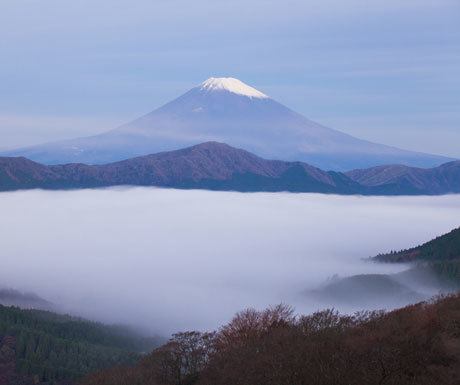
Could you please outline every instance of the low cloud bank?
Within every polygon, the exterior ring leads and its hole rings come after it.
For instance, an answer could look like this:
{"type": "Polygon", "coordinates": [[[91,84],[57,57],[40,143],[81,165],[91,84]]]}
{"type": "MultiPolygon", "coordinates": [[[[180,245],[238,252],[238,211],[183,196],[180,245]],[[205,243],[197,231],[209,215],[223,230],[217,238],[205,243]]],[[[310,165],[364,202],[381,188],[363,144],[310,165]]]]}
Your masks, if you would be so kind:
{"type": "Polygon", "coordinates": [[[260,308],[281,302],[293,304],[299,312],[310,312],[323,306],[302,293],[316,287],[335,274],[342,276],[366,273],[390,273],[402,270],[405,266],[381,265],[363,262],[363,258],[394,249],[406,248],[426,241],[459,225],[460,211],[460,195],[433,197],[358,197],[311,194],[265,193],[244,194],[227,192],[187,191],[149,188],[124,188],[74,191],[45,191],[37,190],[0,194],[0,211],[1,257],[0,285],[34,292],[56,304],[64,311],[107,322],[122,322],[136,325],[152,332],[168,333],[184,329],[211,329],[228,320],[235,312],[247,307],[260,308]]]}

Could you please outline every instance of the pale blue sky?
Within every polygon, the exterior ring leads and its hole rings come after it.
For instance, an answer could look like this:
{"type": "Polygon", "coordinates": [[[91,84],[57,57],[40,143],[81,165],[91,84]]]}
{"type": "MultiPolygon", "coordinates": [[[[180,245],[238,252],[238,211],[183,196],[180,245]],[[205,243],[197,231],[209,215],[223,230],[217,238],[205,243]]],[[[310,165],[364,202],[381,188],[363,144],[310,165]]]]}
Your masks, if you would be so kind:
{"type": "Polygon", "coordinates": [[[72,2],[59,0],[0,0],[0,148],[5,148],[92,134],[112,128],[154,109],[211,76],[234,76],[312,119],[362,138],[405,148],[460,157],[460,0],[323,0],[319,1],[297,0],[234,0],[230,1],[208,0],[81,0],[72,2]]]}

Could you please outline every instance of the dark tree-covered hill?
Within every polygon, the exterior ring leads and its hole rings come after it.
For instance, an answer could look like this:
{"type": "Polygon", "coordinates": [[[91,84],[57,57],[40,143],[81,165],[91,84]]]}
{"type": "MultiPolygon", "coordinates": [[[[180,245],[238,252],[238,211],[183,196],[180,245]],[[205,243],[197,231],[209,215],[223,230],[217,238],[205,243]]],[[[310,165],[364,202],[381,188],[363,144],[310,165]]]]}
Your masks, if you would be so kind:
{"type": "Polygon", "coordinates": [[[141,353],[150,351],[158,342],[153,339],[143,337],[125,327],[117,326],[109,326],[72,317],[39,310],[26,310],[15,307],[8,307],[0,305],[0,385],[13,385],[16,380],[19,385],[23,381],[39,381],[37,383],[45,383],[64,382],[77,379],[91,372],[121,364],[128,365],[136,363],[141,358],[141,353]]]}
{"type": "Polygon", "coordinates": [[[381,254],[375,257],[375,260],[383,262],[403,262],[426,261],[450,261],[460,259],[460,228],[457,228],[448,233],[434,239],[419,246],[404,250],[385,254],[381,254]]]}

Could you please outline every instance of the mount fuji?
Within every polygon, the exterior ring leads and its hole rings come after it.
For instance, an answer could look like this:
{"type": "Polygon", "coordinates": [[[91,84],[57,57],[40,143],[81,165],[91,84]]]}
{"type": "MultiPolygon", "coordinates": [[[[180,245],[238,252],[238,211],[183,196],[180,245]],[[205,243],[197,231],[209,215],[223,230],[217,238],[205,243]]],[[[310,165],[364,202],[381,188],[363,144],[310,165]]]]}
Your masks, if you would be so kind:
{"type": "Polygon", "coordinates": [[[433,167],[452,160],[450,158],[404,150],[359,139],[349,135],[314,122],[288,108],[252,87],[235,78],[210,78],[181,96],[148,114],[113,130],[94,136],[49,143],[3,152],[2,156],[22,156],[41,163],[50,164],[75,163],[102,164],[163,151],[169,151],[210,141],[224,142],[230,145],[243,148],[265,158],[292,161],[302,161],[324,169],[341,171],[387,164],[399,164],[422,167],[433,167]]]}

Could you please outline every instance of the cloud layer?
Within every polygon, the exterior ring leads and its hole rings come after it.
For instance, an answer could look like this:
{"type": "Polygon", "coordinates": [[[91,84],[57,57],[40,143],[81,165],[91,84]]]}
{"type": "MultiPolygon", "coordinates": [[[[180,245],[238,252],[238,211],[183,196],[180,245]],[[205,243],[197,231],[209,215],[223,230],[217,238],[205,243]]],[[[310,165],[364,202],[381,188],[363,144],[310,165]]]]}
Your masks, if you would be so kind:
{"type": "Polygon", "coordinates": [[[333,274],[347,275],[359,273],[395,271],[393,266],[364,263],[360,259],[381,252],[415,245],[458,226],[460,214],[460,196],[395,198],[330,196],[310,194],[246,194],[222,192],[186,191],[146,188],[62,191],[31,191],[0,194],[0,233],[2,238],[0,280],[1,285],[35,292],[59,305],[63,310],[104,321],[131,323],[149,330],[167,333],[181,329],[212,328],[227,320],[237,311],[249,306],[262,307],[283,301],[295,305],[298,311],[311,311],[321,306],[300,295],[303,290],[315,287],[333,274]]]}

